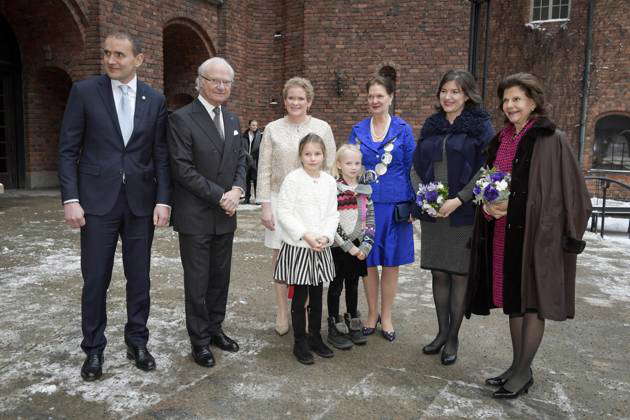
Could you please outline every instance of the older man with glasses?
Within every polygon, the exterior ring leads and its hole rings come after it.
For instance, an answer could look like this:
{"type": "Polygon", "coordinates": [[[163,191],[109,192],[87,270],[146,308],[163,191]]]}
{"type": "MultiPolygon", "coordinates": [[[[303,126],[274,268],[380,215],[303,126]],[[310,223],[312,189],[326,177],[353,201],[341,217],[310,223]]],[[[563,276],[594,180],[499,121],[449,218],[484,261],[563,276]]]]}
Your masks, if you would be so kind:
{"type": "Polygon", "coordinates": [[[235,352],[239,350],[238,343],[223,332],[222,326],[225,316],[230,274],[233,238],[236,227],[236,209],[245,187],[246,158],[241,145],[239,118],[225,109],[224,104],[229,99],[234,77],[234,71],[227,61],[217,56],[202,63],[198,70],[196,85],[199,95],[193,102],[171,114],[169,121],[168,139],[174,183],[172,222],[179,235],[180,251],[184,274],[185,301],[187,330],[191,341],[193,360],[202,367],[211,367],[216,362],[208,345],[213,345],[225,351],[235,352]]]}

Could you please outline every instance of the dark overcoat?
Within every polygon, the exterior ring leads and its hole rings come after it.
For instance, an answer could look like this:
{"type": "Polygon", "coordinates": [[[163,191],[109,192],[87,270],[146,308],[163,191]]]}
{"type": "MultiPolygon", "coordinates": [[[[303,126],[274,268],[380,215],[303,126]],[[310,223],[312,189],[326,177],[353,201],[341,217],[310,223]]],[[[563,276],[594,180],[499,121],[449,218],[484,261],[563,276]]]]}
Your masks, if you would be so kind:
{"type": "MultiPolygon", "coordinates": [[[[520,141],[513,163],[511,190],[507,214],[504,261],[503,311],[507,314],[523,313],[529,310],[536,310],[541,318],[561,321],[575,316],[575,283],[577,254],[586,246],[582,239],[591,211],[591,204],[582,173],[574,154],[563,133],[548,119],[542,117],[537,120],[520,141]]],[[[494,220],[487,220],[480,208],[476,212],[471,248],[470,278],[467,296],[467,318],[472,314],[487,315],[493,307],[492,294],[492,252],[494,220]]],[[[498,135],[489,143],[487,164],[490,168],[495,160],[499,145],[498,135]]]]}

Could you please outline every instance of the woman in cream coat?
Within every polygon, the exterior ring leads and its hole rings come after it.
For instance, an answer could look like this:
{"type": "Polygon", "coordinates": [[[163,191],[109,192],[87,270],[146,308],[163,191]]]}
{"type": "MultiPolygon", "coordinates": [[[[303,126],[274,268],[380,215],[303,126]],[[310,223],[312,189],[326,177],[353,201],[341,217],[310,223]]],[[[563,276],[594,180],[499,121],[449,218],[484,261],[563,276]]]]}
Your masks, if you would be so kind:
{"type": "MultiPolygon", "coordinates": [[[[325,121],[310,116],[308,112],[313,100],[314,92],[312,85],[306,78],[293,77],[284,84],[283,95],[286,114],[283,118],[273,121],[266,126],[260,148],[258,171],[257,200],[262,206],[261,222],[265,228],[265,246],[273,250],[272,259],[274,269],[276,264],[281,242],[276,218],[275,207],[281,184],[287,174],[300,166],[298,158],[298,144],[301,138],[310,133],[317,133],[325,142],[327,159],[326,167],[332,167],[335,157],[336,146],[331,128],[325,121]]],[[[285,334],[289,331],[288,314],[287,291],[287,284],[275,282],[274,285],[277,308],[275,330],[280,336],[285,334]]]]}

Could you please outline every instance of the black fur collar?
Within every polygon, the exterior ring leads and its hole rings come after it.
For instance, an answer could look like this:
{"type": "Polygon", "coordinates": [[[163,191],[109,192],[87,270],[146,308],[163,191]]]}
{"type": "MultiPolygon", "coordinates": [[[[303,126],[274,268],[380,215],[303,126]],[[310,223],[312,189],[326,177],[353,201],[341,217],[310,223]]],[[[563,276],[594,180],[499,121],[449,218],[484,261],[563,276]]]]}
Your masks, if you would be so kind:
{"type": "Polygon", "coordinates": [[[534,122],[532,126],[525,135],[534,139],[537,139],[541,137],[546,137],[550,136],[554,134],[556,130],[556,125],[550,120],[546,117],[538,117],[534,122]]]}
{"type": "Polygon", "coordinates": [[[483,133],[485,121],[490,119],[489,113],[477,107],[466,107],[451,125],[446,118],[446,114],[442,111],[435,113],[426,119],[421,131],[421,139],[436,135],[441,135],[451,133],[464,133],[472,137],[478,137],[483,133]]]}

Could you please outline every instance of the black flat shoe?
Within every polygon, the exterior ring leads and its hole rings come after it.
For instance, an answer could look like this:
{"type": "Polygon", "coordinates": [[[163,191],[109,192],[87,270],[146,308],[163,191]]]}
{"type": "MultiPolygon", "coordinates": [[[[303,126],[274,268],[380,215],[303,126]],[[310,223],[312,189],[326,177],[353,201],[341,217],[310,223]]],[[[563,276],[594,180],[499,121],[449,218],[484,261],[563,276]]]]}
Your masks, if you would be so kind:
{"type": "Polygon", "coordinates": [[[441,356],[440,358],[443,365],[451,365],[455,363],[457,359],[458,345],[458,341],[457,343],[454,352],[449,354],[445,350],[446,346],[445,345],[442,349],[441,356]]]}
{"type": "Polygon", "coordinates": [[[528,382],[523,385],[519,390],[515,391],[510,391],[501,386],[501,388],[493,393],[493,398],[498,399],[513,399],[517,398],[520,394],[524,393],[527,394],[529,389],[534,383],[533,376],[528,382]]]}
{"type": "Polygon", "coordinates": [[[86,357],[81,369],[81,374],[82,378],[86,381],[94,381],[98,379],[102,376],[102,367],[104,359],[102,354],[91,354],[86,357]]]}
{"type": "Polygon", "coordinates": [[[238,352],[239,346],[237,342],[226,335],[222,332],[211,336],[210,340],[210,344],[215,346],[225,351],[234,352],[238,352]]]}
{"type": "Polygon", "coordinates": [[[192,355],[195,362],[200,366],[208,368],[215,366],[215,360],[212,353],[206,344],[205,346],[192,346],[192,355]]]}
{"type": "Polygon", "coordinates": [[[138,347],[127,344],[127,359],[134,360],[136,368],[146,371],[150,371],[156,368],[155,360],[146,347],[138,347]]]}
{"type": "Polygon", "coordinates": [[[446,341],[439,343],[436,338],[430,343],[422,348],[422,352],[425,354],[430,355],[436,354],[440,352],[446,341]]]}

